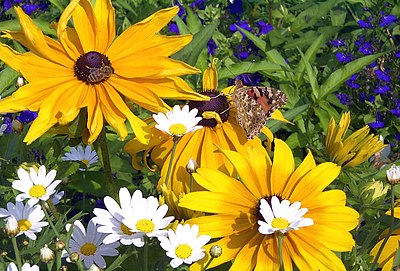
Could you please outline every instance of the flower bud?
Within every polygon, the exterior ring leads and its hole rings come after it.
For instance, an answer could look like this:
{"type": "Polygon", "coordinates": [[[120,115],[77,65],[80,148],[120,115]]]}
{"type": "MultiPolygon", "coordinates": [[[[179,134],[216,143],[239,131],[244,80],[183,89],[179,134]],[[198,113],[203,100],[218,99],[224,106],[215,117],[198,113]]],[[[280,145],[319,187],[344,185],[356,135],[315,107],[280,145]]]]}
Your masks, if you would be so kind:
{"type": "Polygon", "coordinates": [[[22,131],[23,127],[23,123],[18,120],[14,119],[12,122],[12,127],[13,131],[20,133],[22,131]]]}
{"type": "Polygon", "coordinates": [[[71,252],[70,259],[72,262],[77,262],[79,259],[79,254],[76,252],[72,253],[71,252]]]}
{"type": "Polygon", "coordinates": [[[55,243],[55,248],[60,251],[62,251],[65,247],[66,245],[64,241],[62,240],[56,240],[55,243]]]}
{"type": "Polygon", "coordinates": [[[99,268],[97,265],[93,264],[92,264],[88,271],[103,271],[103,269],[99,268]]]}
{"type": "Polygon", "coordinates": [[[8,216],[10,217],[6,218],[7,221],[5,227],[3,228],[3,232],[9,237],[14,237],[20,233],[20,229],[18,225],[18,221],[16,220],[14,216],[8,216]]]}
{"type": "Polygon", "coordinates": [[[22,245],[26,247],[27,246],[29,245],[29,240],[25,239],[22,241],[22,245]]]}
{"type": "Polygon", "coordinates": [[[217,245],[213,245],[210,249],[209,254],[210,252],[210,254],[213,258],[217,258],[221,256],[222,252],[222,248],[221,247],[217,245]]]}
{"type": "Polygon", "coordinates": [[[400,167],[395,165],[392,165],[390,169],[386,171],[387,179],[388,182],[393,185],[396,184],[400,183],[400,167]]]}
{"type": "Polygon", "coordinates": [[[23,77],[18,77],[16,84],[17,87],[22,87],[25,83],[23,77]]]}
{"type": "Polygon", "coordinates": [[[53,260],[54,258],[54,252],[49,248],[48,247],[46,243],[43,248],[40,249],[40,258],[42,262],[47,263],[53,260]]]}
{"type": "Polygon", "coordinates": [[[186,166],[186,169],[189,174],[195,173],[196,171],[199,167],[196,161],[192,158],[190,158],[186,166]]]}
{"type": "Polygon", "coordinates": [[[63,267],[62,265],[58,271],[67,271],[68,269],[69,268],[65,265],[63,265],[63,267]]]}

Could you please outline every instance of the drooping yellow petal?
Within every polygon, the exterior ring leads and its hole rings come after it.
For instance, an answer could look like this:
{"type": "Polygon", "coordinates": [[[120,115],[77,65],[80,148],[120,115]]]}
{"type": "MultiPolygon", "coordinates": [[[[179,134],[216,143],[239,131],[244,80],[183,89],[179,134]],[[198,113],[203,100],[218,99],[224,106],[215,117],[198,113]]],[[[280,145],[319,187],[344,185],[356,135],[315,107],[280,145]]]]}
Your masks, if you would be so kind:
{"type": "Polygon", "coordinates": [[[289,123],[290,124],[294,125],[293,123],[285,119],[283,115],[279,110],[276,110],[272,113],[271,118],[272,119],[278,120],[287,124],[289,123]]]}
{"type": "Polygon", "coordinates": [[[93,144],[93,143],[97,138],[101,131],[103,127],[103,114],[101,111],[100,106],[100,102],[99,97],[96,90],[95,95],[96,99],[92,101],[88,104],[87,111],[87,118],[88,116],[87,124],[88,132],[89,130],[88,144],[93,144]]]}

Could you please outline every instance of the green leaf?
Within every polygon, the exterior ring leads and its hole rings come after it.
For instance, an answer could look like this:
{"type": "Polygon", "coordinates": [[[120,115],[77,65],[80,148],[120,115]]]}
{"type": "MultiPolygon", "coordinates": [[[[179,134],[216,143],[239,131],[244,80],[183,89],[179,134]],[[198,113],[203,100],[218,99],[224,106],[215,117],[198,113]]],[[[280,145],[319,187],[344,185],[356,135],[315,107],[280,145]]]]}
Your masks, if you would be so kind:
{"type": "Polygon", "coordinates": [[[267,50],[267,44],[264,40],[250,32],[238,26],[237,27],[238,29],[246,35],[246,37],[250,39],[254,44],[257,47],[264,52],[268,51],[267,50]]]}
{"type": "Polygon", "coordinates": [[[215,22],[206,26],[198,32],[193,36],[193,40],[185,47],[180,51],[173,55],[174,59],[182,61],[194,67],[198,58],[198,57],[203,49],[207,47],[207,43],[210,39],[218,24],[218,22],[215,22]]]}
{"type": "Polygon", "coordinates": [[[188,27],[181,18],[177,15],[171,20],[177,24],[179,31],[180,34],[189,34],[191,33],[188,27]]]}
{"type": "Polygon", "coordinates": [[[347,64],[341,68],[332,73],[327,79],[320,87],[320,94],[319,99],[323,99],[329,94],[335,91],[347,80],[354,74],[362,70],[364,66],[368,65],[386,53],[381,53],[379,54],[366,56],[355,60],[347,64]]]}
{"type": "Polygon", "coordinates": [[[258,62],[242,62],[231,65],[228,67],[226,67],[219,69],[218,74],[218,78],[221,79],[235,77],[241,74],[246,73],[252,73],[256,72],[261,71],[268,73],[273,73],[277,71],[281,71],[282,69],[280,65],[271,62],[265,61],[260,61],[258,62]]]}
{"type": "Polygon", "coordinates": [[[1,71],[0,74],[0,94],[3,94],[4,91],[13,84],[15,83],[19,75],[19,73],[9,67],[7,67],[1,71]]]}
{"type": "Polygon", "coordinates": [[[339,0],[329,0],[327,1],[322,3],[318,5],[313,5],[309,8],[300,13],[292,24],[290,28],[292,32],[292,33],[296,33],[306,28],[314,25],[319,19],[328,14],[336,4],[339,0]]]}
{"type": "MultiPolygon", "coordinates": [[[[307,50],[305,54],[304,55],[304,60],[306,61],[310,64],[312,64],[315,60],[317,53],[325,42],[326,38],[326,34],[321,34],[311,45],[307,50]]],[[[303,74],[305,71],[305,65],[303,61],[299,61],[297,68],[296,66],[296,72],[295,77],[297,82],[300,82],[301,78],[303,78],[303,74]]]]}
{"type": "Polygon", "coordinates": [[[187,15],[186,21],[188,29],[189,29],[192,34],[194,34],[200,31],[203,25],[202,24],[198,16],[194,13],[192,9],[188,8],[190,9],[186,9],[187,15]]]}
{"type": "Polygon", "coordinates": [[[317,77],[313,68],[310,64],[305,58],[304,54],[299,50],[299,52],[301,56],[302,61],[305,66],[310,84],[312,89],[312,93],[316,99],[318,98],[320,90],[317,80],[317,77]]]}
{"type": "Polygon", "coordinates": [[[346,20],[347,11],[340,9],[335,9],[330,11],[330,15],[331,21],[333,26],[343,26],[346,20]]]}
{"type": "Polygon", "coordinates": [[[57,7],[58,10],[62,12],[64,9],[63,7],[58,0],[49,0],[50,4],[51,3],[56,7],[57,7]]]}

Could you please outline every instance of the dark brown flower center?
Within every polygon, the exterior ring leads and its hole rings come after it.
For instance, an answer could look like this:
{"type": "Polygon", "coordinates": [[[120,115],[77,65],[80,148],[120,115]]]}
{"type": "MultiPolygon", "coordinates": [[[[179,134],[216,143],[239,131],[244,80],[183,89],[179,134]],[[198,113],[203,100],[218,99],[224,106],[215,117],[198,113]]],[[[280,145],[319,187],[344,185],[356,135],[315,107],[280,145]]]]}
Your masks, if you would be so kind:
{"type": "MultiPolygon", "coordinates": [[[[220,116],[222,122],[226,122],[228,120],[229,112],[229,104],[225,95],[221,93],[211,92],[200,92],[200,94],[205,95],[212,98],[208,101],[190,101],[189,104],[190,109],[197,108],[198,112],[197,116],[202,116],[203,112],[210,111],[217,112],[220,116]]],[[[203,119],[199,123],[199,125],[210,127],[215,127],[219,123],[214,119],[203,119]]]]}
{"type": "Polygon", "coordinates": [[[96,84],[106,80],[112,75],[114,71],[109,60],[106,55],[100,53],[95,51],[91,51],[84,54],[79,57],[75,63],[74,68],[75,74],[79,80],[91,84],[96,84]]]}

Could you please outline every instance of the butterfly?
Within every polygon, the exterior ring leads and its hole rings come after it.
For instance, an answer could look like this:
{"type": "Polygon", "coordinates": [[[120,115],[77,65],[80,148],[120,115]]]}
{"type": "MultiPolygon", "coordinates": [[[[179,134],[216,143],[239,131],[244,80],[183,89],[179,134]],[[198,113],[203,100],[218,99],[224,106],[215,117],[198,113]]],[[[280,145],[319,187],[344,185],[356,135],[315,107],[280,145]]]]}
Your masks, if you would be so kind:
{"type": "Polygon", "coordinates": [[[236,78],[235,83],[235,89],[232,95],[232,100],[236,109],[236,118],[238,123],[245,131],[248,139],[252,139],[259,134],[265,124],[267,119],[269,119],[274,111],[280,107],[286,104],[287,98],[286,94],[280,90],[270,87],[248,86],[244,86],[242,81],[236,78]]]}

